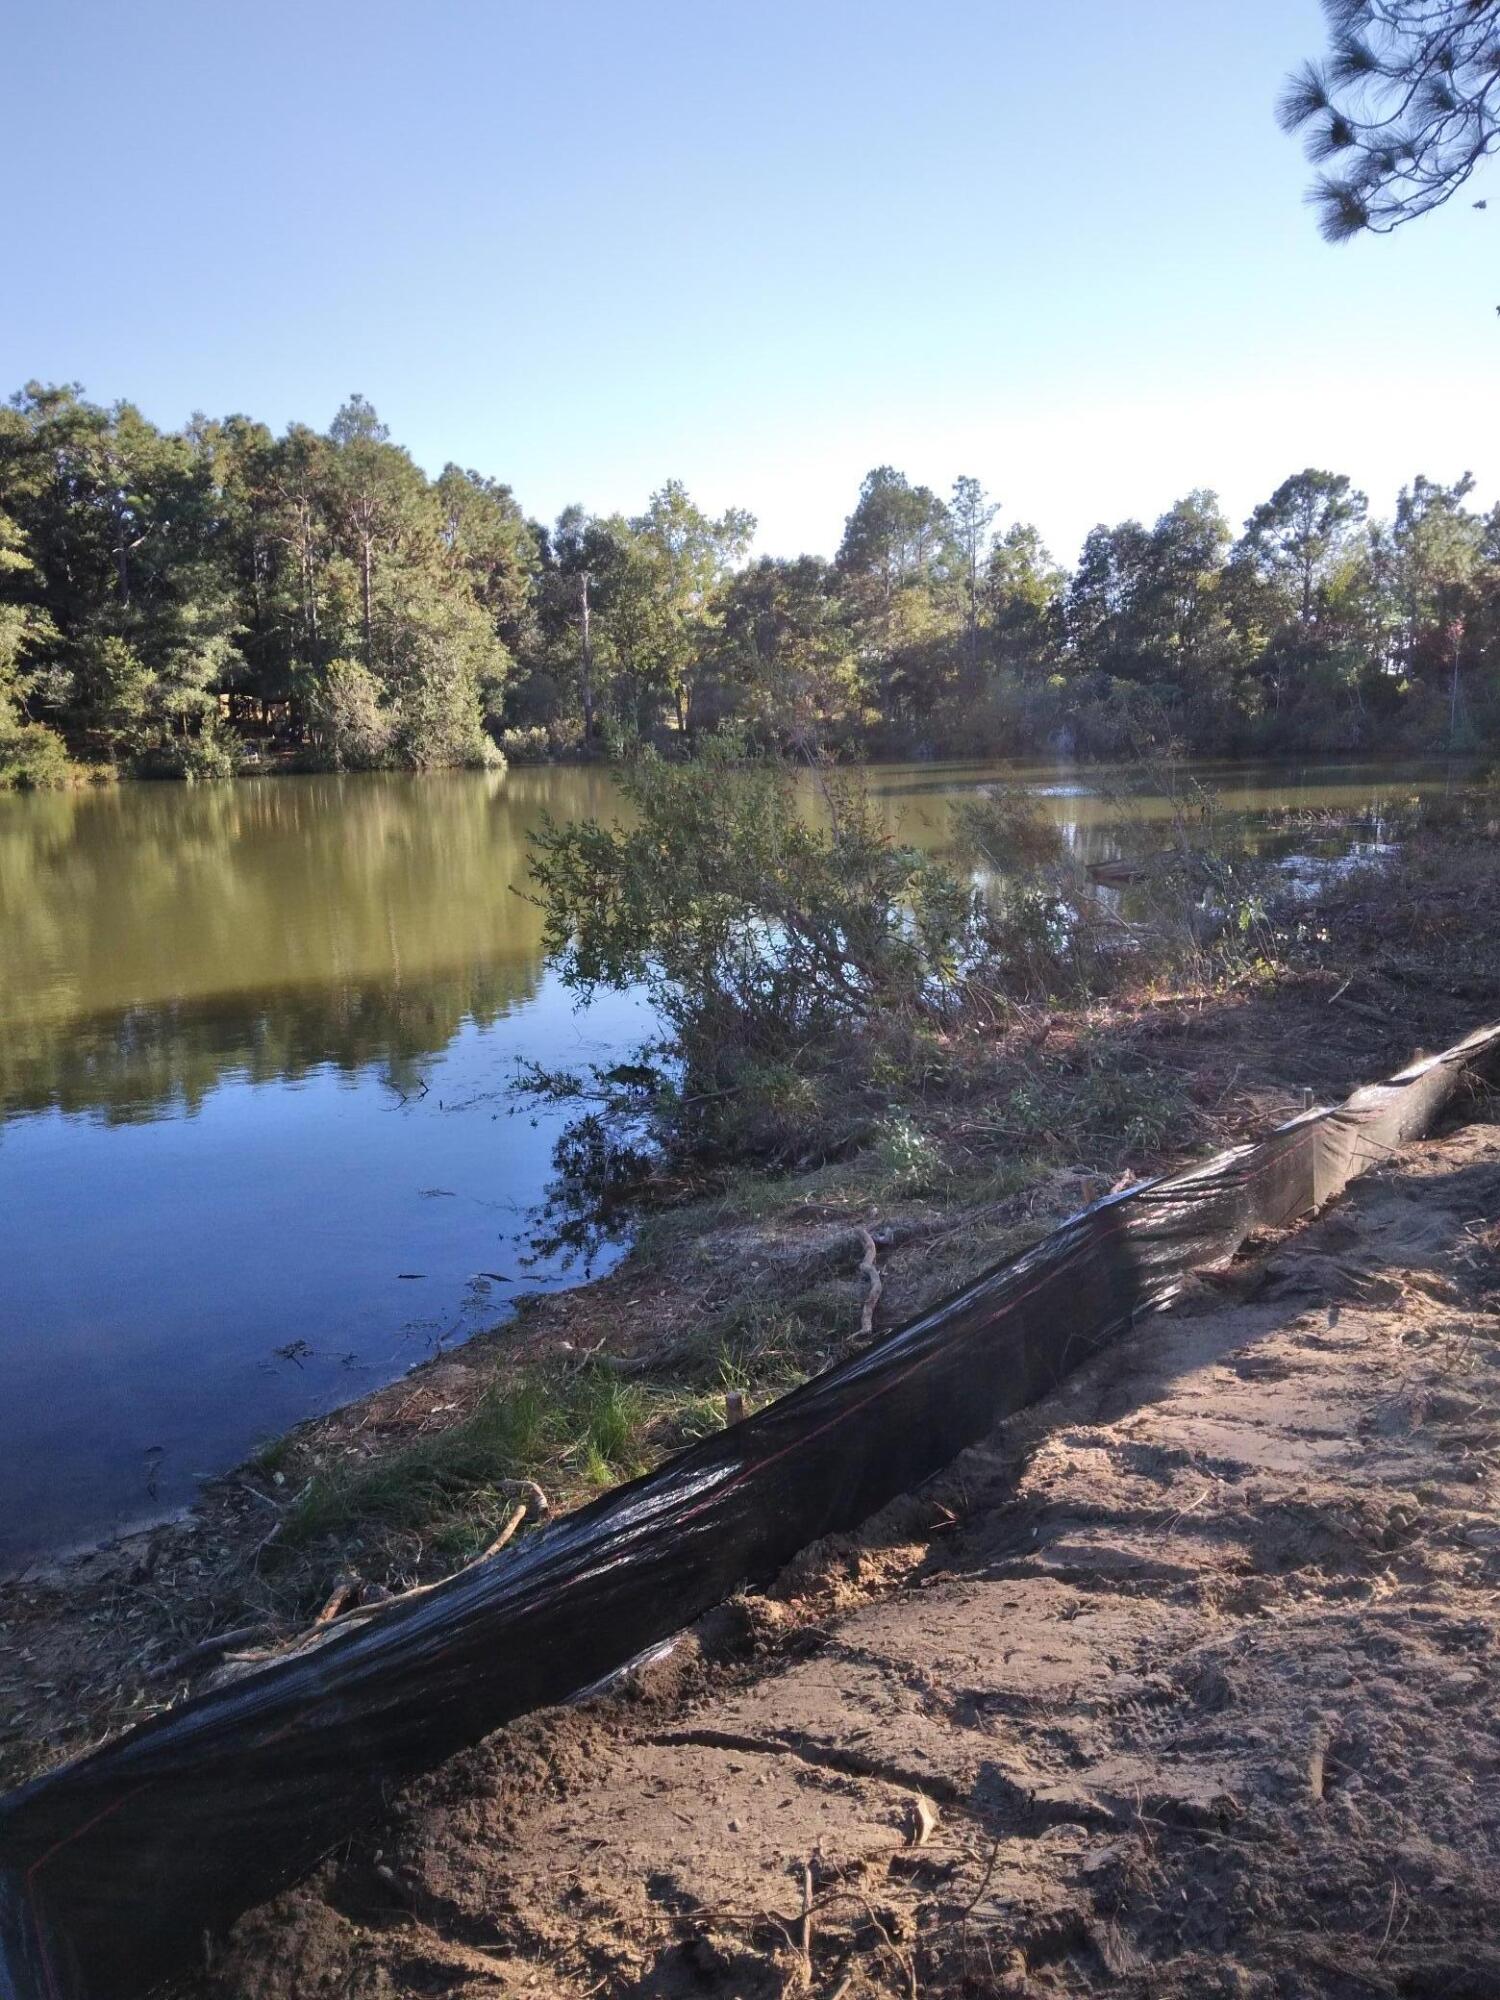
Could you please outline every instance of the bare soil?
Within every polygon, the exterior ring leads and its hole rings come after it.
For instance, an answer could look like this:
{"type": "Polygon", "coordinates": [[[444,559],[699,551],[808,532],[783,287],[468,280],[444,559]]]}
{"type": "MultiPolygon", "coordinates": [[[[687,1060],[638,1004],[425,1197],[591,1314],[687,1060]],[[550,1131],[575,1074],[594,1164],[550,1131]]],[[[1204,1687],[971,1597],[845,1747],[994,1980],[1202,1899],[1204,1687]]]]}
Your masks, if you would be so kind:
{"type": "Polygon", "coordinates": [[[244,1920],[196,1992],[223,2000],[392,2000],[399,1995],[682,1996],[1040,1994],[1481,2000],[1500,1992],[1500,1492],[1500,1125],[1481,1123],[1421,1145],[1366,1180],[1321,1220],[1219,1274],[856,1536],[810,1550],[766,1597],[742,1597],[614,1692],[505,1730],[401,1796],[309,1885],[244,1920]]]}

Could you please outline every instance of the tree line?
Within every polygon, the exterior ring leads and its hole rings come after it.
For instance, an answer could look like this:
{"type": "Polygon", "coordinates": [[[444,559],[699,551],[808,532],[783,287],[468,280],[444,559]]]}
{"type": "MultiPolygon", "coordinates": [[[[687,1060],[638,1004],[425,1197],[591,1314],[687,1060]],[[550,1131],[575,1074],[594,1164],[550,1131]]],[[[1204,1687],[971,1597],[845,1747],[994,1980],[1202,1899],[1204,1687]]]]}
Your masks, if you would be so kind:
{"type": "Polygon", "coordinates": [[[615,754],[629,739],[681,740],[725,729],[804,753],[1111,756],[1169,736],[1200,755],[1478,746],[1500,736],[1500,512],[1474,509],[1469,475],[1448,486],[1417,476],[1381,521],[1345,475],[1312,468],[1288,476],[1235,534],[1212,491],[1191,492],[1154,521],[1095,527],[1071,572],[968,475],[945,496],[884,465],[865,477],[835,557],[749,558],[756,522],[741,508],[712,517],[669,480],[635,517],[569,508],[550,526],[527,518],[509,486],[452,463],[430,479],[356,395],[323,433],[295,424],[280,436],[240,415],[161,431],[128,402],[103,408],[75,388],[30,384],[0,410],[0,784],[66,783],[78,764],[156,775],[227,775],[247,754],[311,768],[442,767],[537,754],[615,754]]]}

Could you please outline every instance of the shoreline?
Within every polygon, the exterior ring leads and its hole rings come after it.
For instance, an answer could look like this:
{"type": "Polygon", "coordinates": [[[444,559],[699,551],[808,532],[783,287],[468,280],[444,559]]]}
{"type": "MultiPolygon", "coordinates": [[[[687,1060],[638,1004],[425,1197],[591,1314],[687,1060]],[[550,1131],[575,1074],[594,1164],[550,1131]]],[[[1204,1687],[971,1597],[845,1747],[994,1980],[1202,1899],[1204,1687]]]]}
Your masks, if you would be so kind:
{"type": "MultiPolygon", "coordinates": [[[[21,952],[10,982],[13,1018],[35,1024],[11,1039],[10,1104],[48,1116],[8,1128],[22,1149],[42,1150],[42,1174],[22,1174],[12,1240],[37,1239],[37,1262],[15,1252],[8,1294],[20,1330],[64,1327],[83,1358],[69,1369],[35,1336],[16,1349],[6,1570],[152,1525],[191,1497],[189,1474],[221,1473],[286,1425],[394,1378],[462,1316],[461,1334],[499,1315],[512,1286],[497,1283],[484,1310],[468,1305],[468,1276],[494,1264],[531,1282],[471,1205],[473,1229],[444,1266],[425,1262],[433,1208],[400,1218],[402,1270],[436,1273],[441,1285],[392,1286],[376,1228],[321,1272],[295,1207],[238,1165],[293,1129],[306,1161],[330,1158],[340,1228],[388,1211],[420,1144],[424,1165],[405,1186],[457,1188],[527,1206],[549,1180],[547,1135],[481,1124],[478,1136],[397,1129],[393,1111],[431,1075],[436,1104],[503,1083],[509,1054],[550,1038],[570,1006],[539,961],[535,916],[505,885],[521,881],[525,837],[545,808],[612,820],[616,776],[555,770],[429,786],[398,778],[190,794],[135,790],[6,813],[23,855],[21,952]],[[153,1172],[181,1134],[200,1162],[179,1217],[179,1251],[153,1271],[153,1172]],[[322,902],[351,890],[338,947],[298,943],[322,902]],[[136,895],[164,921],[160,969],[136,961],[136,895]],[[125,1288],[93,1248],[108,1241],[118,1216],[138,1254],[125,1288]],[[220,904],[242,916],[266,949],[215,951],[220,904]],[[135,1345],[191,1362],[158,1385],[133,1376],[135,1345]],[[132,1390],[131,1422],[119,1425],[91,1394],[91,1373],[132,1390]],[[299,902],[283,901],[277,877],[306,851],[321,857],[299,902]],[[53,960],[80,967],[78,994],[49,1011],[53,960]],[[51,1271],[77,1260],[78,1303],[50,1301],[51,1271]],[[321,1117],[314,1100],[351,1079],[350,1119],[321,1117]],[[277,1350],[311,1334],[306,1381],[277,1350]],[[283,1245],[269,1270],[261,1263],[270,1215],[283,1245]],[[444,877],[442,859],[462,838],[463,873],[444,877]],[[239,1147],[230,1119],[240,1105],[255,1124],[239,1147]],[[359,1118],[386,1154],[367,1165],[359,1118]],[[50,1423],[27,1413],[47,1406],[53,1384],[63,1391],[50,1423]],[[48,900],[65,884],[52,941],[48,900]],[[260,1372],[228,1381],[236,1355],[260,1372]],[[178,844],[194,857],[192,871],[173,866],[178,844]]],[[[1334,824],[1340,811],[1388,824],[1445,789],[1437,774],[1365,767],[1294,773],[1302,792],[1273,768],[1203,775],[1211,791],[1223,784],[1230,846],[1241,841],[1240,810],[1259,813],[1252,845],[1269,857],[1298,842],[1323,853],[1371,833],[1334,824]]],[[[1175,791],[1159,772],[1135,772],[1141,803],[1117,773],[1083,767],[1022,774],[1029,785],[1061,794],[1044,812],[1068,824],[1076,856],[1104,854],[1148,844],[1175,791]]],[[[975,765],[872,768],[867,787],[888,830],[943,855],[951,803],[992,776],[975,765]]]]}
{"type": "Polygon", "coordinates": [[[997,1037],[985,1088],[930,1107],[917,1169],[856,1158],[777,1179],[747,1173],[699,1201],[648,1215],[633,1249],[605,1278],[520,1301],[512,1318],[385,1387],[300,1426],[203,1490],[187,1515],[0,1579],[0,1625],[8,1633],[10,1738],[0,1743],[0,1779],[10,1784],[204,1685],[207,1675],[255,1664],[317,1621],[449,1575],[489,1545],[516,1509],[497,1472],[540,1481],[555,1511],[566,1509],[726,1420],[726,1392],[765,1401],[860,1343],[868,1293],[865,1243],[873,1238],[882,1286],[875,1331],[904,1320],[1127,1176],[1136,1179],[1250,1136],[1301,1108],[1306,1090],[1323,1102],[1461,1034],[1500,1004],[1500,901],[1490,841],[1416,842],[1399,875],[1333,882],[1315,910],[1321,932],[1279,974],[1209,990],[1141,993],[1104,1004],[1019,1013],[997,1037]],[[1129,1070],[1145,1136],[1089,1129],[1082,1053],[1129,1070]],[[1041,1078],[1059,1095],[1045,1144],[990,1137],[1017,1077],[1041,1078]],[[1418,974],[1391,953],[1415,922],[1431,932],[1418,974]]]}
{"type": "MultiPolygon", "coordinates": [[[[299,762],[296,752],[283,752],[246,762],[233,771],[211,777],[191,777],[177,773],[128,771],[112,766],[70,762],[64,783],[43,786],[19,785],[0,790],[0,798],[105,791],[121,786],[213,785],[268,778],[383,777],[434,778],[538,770],[610,770],[618,767],[619,759],[577,751],[535,757],[506,754],[497,744],[495,761],[422,767],[378,766],[362,769],[299,762]]],[[[1429,765],[1472,776],[1495,764],[1493,753],[1483,748],[1414,747],[1379,753],[1365,747],[1193,755],[1185,761],[1190,769],[1220,772],[1322,769],[1380,769],[1398,766],[1429,765]]],[[[913,763],[938,768],[993,768],[1020,772],[1067,769],[1102,772],[1129,766],[1129,757],[1103,758],[1062,751],[1011,758],[982,754],[965,757],[916,748],[900,751],[878,748],[836,758],[837,769],[880,769],[913,763]]]]}

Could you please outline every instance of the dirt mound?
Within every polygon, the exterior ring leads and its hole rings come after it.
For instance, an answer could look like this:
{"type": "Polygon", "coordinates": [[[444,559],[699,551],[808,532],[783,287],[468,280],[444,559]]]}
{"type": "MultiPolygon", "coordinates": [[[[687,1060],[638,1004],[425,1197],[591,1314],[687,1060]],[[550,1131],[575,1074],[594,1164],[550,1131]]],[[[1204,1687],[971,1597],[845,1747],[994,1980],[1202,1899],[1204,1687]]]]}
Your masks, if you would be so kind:
{"type": "Polygon", "coordinates": [[[861,1537],[811,1551],[767,1598],[742,1599],[613,1695],[506,1730],[404,1795],[311,1885],[243,1922],[201,1992],[259,2000],[325,1995],[716,1995],[1108,1992],[1160,1996],[1493,1995],[1500,1979],[1500,1729],[1491,1699],[1500,1623],[1500,1316],[1500,1127],[1481,1126],[1414,1150],[1264,1262],[1241,1265],[962,1459],[934,1489],[887,1510],[861,1537]]]}

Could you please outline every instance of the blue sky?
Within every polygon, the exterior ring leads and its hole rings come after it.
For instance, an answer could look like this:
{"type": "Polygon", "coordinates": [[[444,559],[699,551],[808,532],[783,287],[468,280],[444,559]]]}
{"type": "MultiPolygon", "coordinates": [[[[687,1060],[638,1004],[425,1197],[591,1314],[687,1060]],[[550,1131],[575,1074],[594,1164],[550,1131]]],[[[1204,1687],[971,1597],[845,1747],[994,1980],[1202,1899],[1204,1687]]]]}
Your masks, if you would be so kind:
{"type": "Polygon", "coordinates": [[[1301,198],[1307,170],[1271,115],[1282,74],[1323,40],[1317,0],[951,0],[922,8],[880,0],[632,0],[257,0],[12,0],[0,21],[7,84],[0,167],[11,200],[0,292],[0,384],[77,378],[100,400],[129,397],[166,425],[198,409],[325,424],[350,389],[370,395],[397,437],[433,472],[451,457],[511,481],[527,511],[636,509],[665,477],[681,477],[707,506],[749,505],[765,551],[833,550],[865,470],[887,461],[940,488],[970,471],[1069,559],[1093,521],[1156,513],[1193,485],[1215,486],[1236,521],[1287,472],[1311,462],[1351,472],[1383,511],[1414,472],[1450,479],[1471,466],[1490,500],[1500,476],[1500,178],[1413,229],[1339,249],[1324,245],[1301,198]]]}

